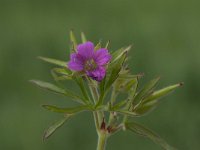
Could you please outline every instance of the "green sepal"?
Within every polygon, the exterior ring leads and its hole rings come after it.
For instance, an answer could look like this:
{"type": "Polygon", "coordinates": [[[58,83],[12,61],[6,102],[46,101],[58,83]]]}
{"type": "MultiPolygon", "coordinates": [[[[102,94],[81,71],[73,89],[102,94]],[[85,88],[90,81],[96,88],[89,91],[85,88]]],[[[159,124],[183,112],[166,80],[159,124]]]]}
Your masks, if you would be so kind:
{"type": "Polygon", "coordinates": [[[165,141],[159,136],[157,134],[141,125],[135,122],[129,122],[125,123],[125,128],[137,134],[138,135],[148,138],[154,142],[162,147],[163,149],[168,150],[174,150],[176,149],[172,147],[165,141]]]}
{"type": "Polygon", "coordinates": [[[46,62],[57,65],[63,67],[67,68],[67,62],[66,62],[59,60],[51,58],[50,58],[39,56],[38,58],[46,62]]]}
{"type": "Polygon", "coordinates": [[[58,130],[57,129],[64,125],[66,122],[67,121],[70,119],[71,115],[68,115],[66,116],[60,120],[59,120],[55,122],[49,127],[48,128],[44,133],[43,137],[43,141],[44,140],[48,139],[53,133],[56,133],[54,132],[58,130]]]}
{"type": "Polygon", "coordinates": [[[82,43],[83,43],[87,42],[87,39],[84,33],[82,31],[81,33],[81,37],[82,43]]]}
{"type": "Polygon", "coordinates": [[[101,39],[97,44],[94,49],[95,49],[95,51],[101,48],[101,42],[102,44],[101,39]]]}
{"type": "Polygon", "coordinates": [[[72,53],[76,51],[77,43],[76,37],[75,36],[73,30],[70,30],[70,41],[72,45],[71,50],[72,53]]]}
{"type": "Polygon", "coordinates": [[[110,44],[110,40],[108,40],[105,46],[106,50],[108,48],[110,44]]]}

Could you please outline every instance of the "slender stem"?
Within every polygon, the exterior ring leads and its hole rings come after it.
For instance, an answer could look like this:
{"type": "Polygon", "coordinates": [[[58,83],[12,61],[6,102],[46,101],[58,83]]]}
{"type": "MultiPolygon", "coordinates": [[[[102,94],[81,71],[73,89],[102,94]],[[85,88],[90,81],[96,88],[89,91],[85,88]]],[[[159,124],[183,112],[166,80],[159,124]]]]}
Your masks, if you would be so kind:
{"type": "Polygon", "coordinates": [[[98,117],[98,113],[97,112],[93,112],[93,113],[95,124],[96,129],[97,133],[98,133],[100,129],[99,125],[100,125],[98,117]]]}
{"type": "Polygon", "coordinates": [[[106,143],[107,137],[106,138],[106,133],[102,133],[104,132],[98,134],[98,139],[97,150],[105,150],[106,143]]]}
{"type": "MultiPolygon", "coordinates": [[[[100,127],[103,120],[104,113],[101,111],[97,111],[93,112],[93,113],[95,124],[96,130],[98,135],[98,139],[97,150],[105,150],[106,138],[106,132],[101,130],[101,127],[100,127]]],[[[87,81],[88,79],[89,88],[93,99],[95,104],[97,104],[99,99],[99,93],[97,88],[95,84],[88,78],[87,81]]]]}

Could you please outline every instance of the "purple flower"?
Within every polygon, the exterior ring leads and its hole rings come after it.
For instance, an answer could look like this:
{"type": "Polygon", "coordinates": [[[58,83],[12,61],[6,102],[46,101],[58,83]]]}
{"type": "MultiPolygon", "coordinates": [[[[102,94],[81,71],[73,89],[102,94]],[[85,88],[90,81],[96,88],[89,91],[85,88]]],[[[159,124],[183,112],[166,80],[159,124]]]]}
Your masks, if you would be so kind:
{"type": "Polygon", "coordinates": [[[77,52],[70,55],[70,60],[68,64],[69,69],[76,71],[81,71],[85,72],[88,76],[95,80],[100,81],[105,77],[106,72],[105,65],[111,60],[111,56],[106,48],[101,48],[95,51],[94,49],[94,45],[93,43],[88,41],[88,42],[81,44],[77,46],[77,52]]]}

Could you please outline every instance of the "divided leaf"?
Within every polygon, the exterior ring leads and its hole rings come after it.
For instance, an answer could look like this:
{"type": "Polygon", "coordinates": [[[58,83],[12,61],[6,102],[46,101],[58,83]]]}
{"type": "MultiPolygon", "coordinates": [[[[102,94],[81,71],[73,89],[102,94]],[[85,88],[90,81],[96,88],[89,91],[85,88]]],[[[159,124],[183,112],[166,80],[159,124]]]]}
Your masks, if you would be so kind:
{"type": "Polygon", "coordinates": [[[134,112],[138,113],[138,114],[142,115],[149,112],[155,108],[159,102],[160,98],[164,97],[165,96],[173,91],[177,88],[183,85],[181,82],[180,84],[178,84],[172,85],[156,91],[154,92],[150,95],[144,99],[139,103],[134,110],[134,112]]]}
{"type": "Polygon", "coordinates": [[[69,115],[67,116],[66,116],[60,120],[54,123],[45,131],[43,136],[43,140],[45,140],[50,137],[54,132],[55,134],[55,131],[59,128],[64,125],[64,122],[65,124],[67,120],[68,121],[71,116],[69,115]]]}
{"type": "Polygon", "coordinates": [[[174,150],[176,149],[167,144],[167,142],[166,142],[160,137],[155,133],[152,131],[139,124],[135,122],[129,122],[125,123],[126,130],[127,129],[141,136],[148,138],[157,144],[160,145],[163,149],[168,150],[174,150]]]}

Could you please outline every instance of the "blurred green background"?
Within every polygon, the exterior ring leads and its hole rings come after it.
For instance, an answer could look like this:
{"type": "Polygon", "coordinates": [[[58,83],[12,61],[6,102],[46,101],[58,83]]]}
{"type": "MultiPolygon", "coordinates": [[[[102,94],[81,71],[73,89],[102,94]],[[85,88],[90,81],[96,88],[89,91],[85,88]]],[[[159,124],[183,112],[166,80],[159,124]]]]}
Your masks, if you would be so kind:
{"type": "MultiPolygon", "coordinates": [[[[149,1],[141,0],[103,0],[99,1],[93,0],[62,0],[55,1],[51,0],[0,0],[0,149],[3,150],[73,150],[94,150],[96,146],[96,134],[91,114],[86,113],[80,114],[71,120],[46,142],[42,142],[42,135],[44,130],[53,122],[62,116],[45,111],[39,106],[42,104],[56,104],[60,106],[68,106],[73,104],[63,97],[46,92],[36,88],[27,81],[30,79],[39,79],[47,81],[52,81],[49,70],[54,66],[42,62],[36,59],[37,56],[42,56],[51,57],[67,61],[69,58],[69,39],[68,32],[73,27],[77,36],[83,30],[89,39],[96,43],[101,39],[105,42],[111,40],[111,50],[115,50],[123,46],[133,44],[134,46],[130,53],[130,67],[133,73],[145,72],[145,77],[141,80],[144,82],[157,76],[161,76],[161,81],[159,87],[183,81],[185,86],[179,89],[164,100],[157,109],[141,119],[139,121],[157,132],[162,137],[171,144],[181,150],[200,150],[200,144],[200,59],[200,4],[198,0],[153,0],[149,1]]],[[[129,132],[120,132],[108,140],[108,150],[161,150],[161,148],[150,141],[141,137],[136,136],[129,132]]]]}

